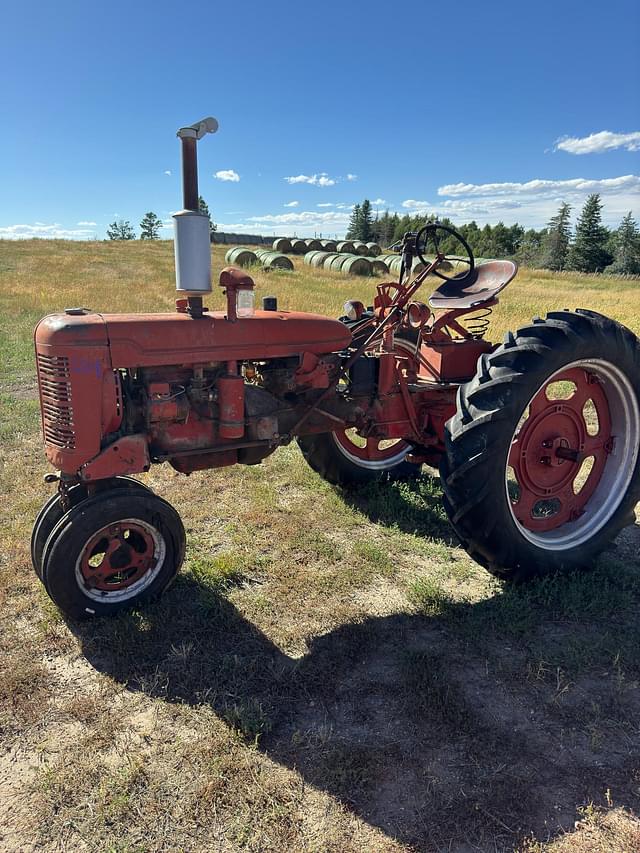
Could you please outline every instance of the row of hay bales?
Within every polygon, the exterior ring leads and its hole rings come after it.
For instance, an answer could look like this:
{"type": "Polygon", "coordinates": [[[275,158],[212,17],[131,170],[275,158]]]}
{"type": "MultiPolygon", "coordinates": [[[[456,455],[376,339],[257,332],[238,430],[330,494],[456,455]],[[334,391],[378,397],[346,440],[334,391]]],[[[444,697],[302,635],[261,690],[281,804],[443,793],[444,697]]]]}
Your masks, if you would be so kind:
{"type": "MultiPolygon", "coordinates": [[[[381,254],[377,259],[382,261],[387,265],[388,271],[399,278],[402,258],[401,255],[395,254],[381,254]]],[[[425,265],[415,257],[411,272],[414,277],[425,269],[425,265]]]]}
{"type": "Polygon", "coordinates": [[[374,257],[369,258],[354,254],[320,251],[310,251],[304,255],[304,263],[310,266],[317,267],[340,272],[344,275],[357,275],[366,276],[374,274],[386,274],[388,269],[385,263],[374,257]]]}
{"type": "Polygon", "coordinates": [[[242,246],[238,246],[228,250],[225,256],[225,263],[243,267],[259,264],[265,269],[278,269],[290,271],[293,270],[293,262],[285,255],[266,249],[257,249],[254,251],[242,246]]]}
{"type": "Polygon", "coordinates": [[[285,254],[305,254],[311,251],[322,251],[345,254],[353,254],[363,256],[375,257],[381,254],[381,247],[376,243],[366,243],[358,241],[339,241],[312,239],[296,239],[279,238],[273,241],[273,251],[285,254]]]}
{"type": "MultiPolygon", "coordinates": [[[[366,257],[352,253],[331,252],[320,250],[313,250],[305,253],[303,261],[306,265],[340,272],[344,275],[368,276],[378,274],[390,274],[397,278],[400,274],[401,256],[396,254],[381,255],[377,257],[366,257]]],[[[244,267],[259,264],[266,270],[277,269],[290,271],[294,269],[292,261],[284,254],[266,249],[251,250],[241,245],[228,250],[225,256],[225,263],[244,267]]],[[[416,275],[424,269],[424,265],[416,259],[411,274],[416,275]]]]}

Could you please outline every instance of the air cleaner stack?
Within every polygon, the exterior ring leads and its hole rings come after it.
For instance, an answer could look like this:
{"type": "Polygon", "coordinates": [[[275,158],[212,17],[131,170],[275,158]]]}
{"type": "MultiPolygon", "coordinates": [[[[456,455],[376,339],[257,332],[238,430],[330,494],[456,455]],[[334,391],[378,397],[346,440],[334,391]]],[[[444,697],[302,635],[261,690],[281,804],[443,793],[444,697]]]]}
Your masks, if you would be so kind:
{"type": "Polygon", "coordinates": [[[174,223],[174,241],[176,276],[176,289],[179,297],[187,297],[188,311],[195,318],[202,316],[202,296],[211,292],[211,253],[209,223],[208,216],[199,211],[199,200],[197,166],[197,141],[208,133],[215,133],[219,127],[216,118],[208,117],[190,126],[180,128],[177,133],[182,145],[183,210],[173,215],[174,223]]]}

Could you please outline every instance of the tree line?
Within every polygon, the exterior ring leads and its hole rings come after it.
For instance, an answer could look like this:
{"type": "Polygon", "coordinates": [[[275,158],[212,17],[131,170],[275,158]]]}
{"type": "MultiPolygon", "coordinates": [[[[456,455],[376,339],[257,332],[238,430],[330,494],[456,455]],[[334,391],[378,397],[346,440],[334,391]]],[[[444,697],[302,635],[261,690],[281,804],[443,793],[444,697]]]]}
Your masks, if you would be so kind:
{"type": "MultiPolygon", "coordinates": [[[[526,229],[518,224],[507,226],[502,222],[481,227],[474,221],[456,227],[447,217],[438,220],[454,228],[467,240],[475,256],[482,258],[511,258],[526,266],[558,271],[569,270],[588,272],[640,275],[640,232],[631,212],[624,216],[617,229],[609,229],[602,224],[602,202],[599,194],[592,194],[586,200],[573,229],[571,225],[571,206],[565,201],[543,229],[526,229]]],[[[406,231],[417,231],[428,221],[433,221],[435,217],[390,214],[387,210],[381,215],[374,216],[369,199],[365,199],[353,209],[346,238],[379,243],[386,247],[400,239],[406,231]]],[[[443,251],[460,252],[459,244],[448,246],[444,243],[443,251]]]]}
{"type": "MultiPolygon", "coordinates": [[[[162,226],[162,221],[154,212],[150,211],[144,215],[140,223],[140,240],[156,240],[160,239],[160,230],[162,226]]],[[[129,220],[120,219],[109,224],[106,234],[109,240],[131,240],[136,239],[137,235],[129,220]]],[[[217,225],[213,221],[206,201],[200,195],[199,200],[199,210],[208,217],[210,234],[214,233],[217,229],[217,225]]]]}

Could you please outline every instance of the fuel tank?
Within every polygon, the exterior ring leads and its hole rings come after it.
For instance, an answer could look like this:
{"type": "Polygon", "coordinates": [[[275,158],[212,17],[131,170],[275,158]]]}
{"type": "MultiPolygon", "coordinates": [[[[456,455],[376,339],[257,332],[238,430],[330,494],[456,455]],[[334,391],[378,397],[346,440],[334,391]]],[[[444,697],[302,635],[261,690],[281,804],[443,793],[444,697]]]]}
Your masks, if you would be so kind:
{"type": "Polygon", "coordinates": [[[128,368],[227,361],[262,360],[292,356],[305,352],[321,355],[343,349],[351,343],[351,333],[341,322],[319,315],[299,312],[273,311],[256,311],[255,315],[229,322],[223,312],[207,312],[199,320],[182,313],[132,314],[100,314],[96,313],[48,315],[36,327],[35,339],[38,352],[72,347],[79,357],[84,350],[88,355],[93,348],[109,347],[112,368],[128,368]]]}

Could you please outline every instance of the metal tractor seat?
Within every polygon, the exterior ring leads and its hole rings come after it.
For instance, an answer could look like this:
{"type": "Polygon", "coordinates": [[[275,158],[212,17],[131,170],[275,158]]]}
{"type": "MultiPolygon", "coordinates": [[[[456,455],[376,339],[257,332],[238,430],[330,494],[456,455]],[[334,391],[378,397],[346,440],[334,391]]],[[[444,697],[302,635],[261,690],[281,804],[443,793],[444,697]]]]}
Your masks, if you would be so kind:
{"type": "Polygon", "coordinates": [[[493,260],[477,265],[470,274],[466,274],[445,281],[429,296],[429,303],[433,309],[469,309],[478,307],[493,300],[500,291],[504,289],[517,273],[518,268],[515,262],[504,260],[493,260]]]}

